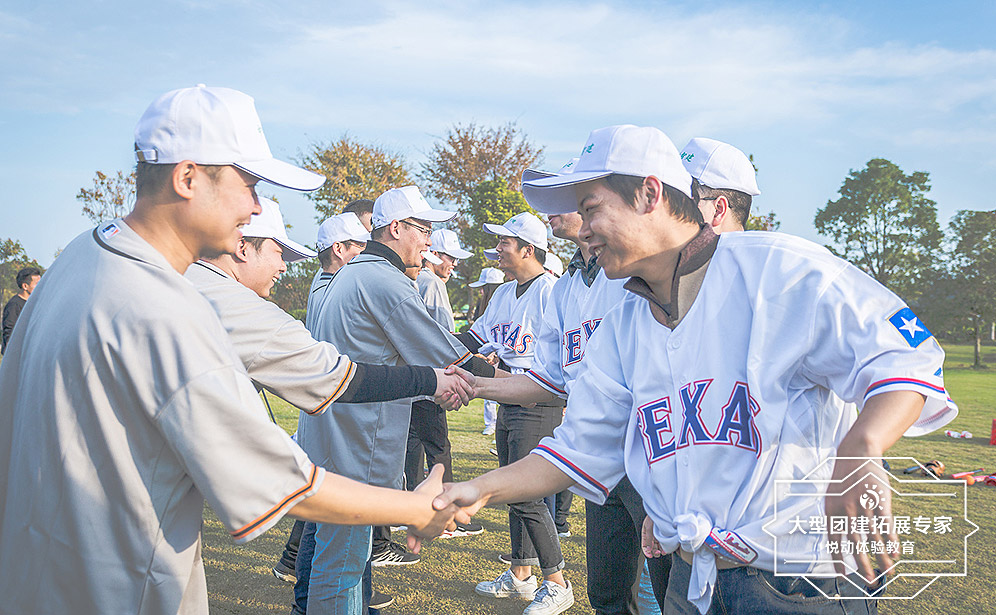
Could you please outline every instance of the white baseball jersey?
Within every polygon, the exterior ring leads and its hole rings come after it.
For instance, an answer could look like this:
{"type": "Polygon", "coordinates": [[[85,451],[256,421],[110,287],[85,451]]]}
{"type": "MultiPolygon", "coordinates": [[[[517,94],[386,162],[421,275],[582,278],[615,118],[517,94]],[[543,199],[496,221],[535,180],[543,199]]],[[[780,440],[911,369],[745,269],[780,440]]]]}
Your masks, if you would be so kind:
{"type": "MultiPolygon", "coordinates": [[[[941,372],[944,355],[941,347],[902,300],[862,272],[813,243],[782,234],[753,232],[722,234],[692,304],[673,330],[657,321],[646,298],[632,293],[606,315],[586,352],[585,370],[572,390],[564,423],[534,450],[576,480],[574,491],[599,504],[625,473],[639,492],[665,552],[681,547],[695,554],[688,598],[702,610],[711,600],[715,571],[715,554],[703,545],[712,532],[733,531],[758,554],[753,566],[775,570],[774,539],[761,528],[774,518],[775,479],[801,479],[834,454],[854,418],[841,401],[862,404],[872,396],[889,391],[912,390],[928,397],[921,416],[905,435],[921,435],[948,423],[958,411],[945,392],[941,372]]],[[[824,536],[792,534],[780,526],[767,529],[779,535],[778,572],[805,572],[809,565],[783,561],[787,551],[812,562],[821,551],[824,536]]],[[[792,510],[802,518],[824,514],[821,496],[779,501],[779,517],[792,510]]],[[[830,479],[830,463],[808,479],[830,479]]]]}
{"type": "Polygon", "coordinates": [[[496,289],[484,313],[471,327],[470,332],[483,344],[488,344],[497,349],[498,356],[518,374],[532,367],[535,344],[543,319],[543,313],[546,308],[556,278],[548,273],[544,273],[532,282],[521,297],[516,297],[517,281],[506,282],[496,289]]]}
{"type": "Polygon", "coordinates": [[[586,285],[581,271],[560,277],[554,285],[543,316],[543,320],[537,340],[532,368],[525,374],[548,391],[566,399],[574,381],[580,374],[587,344],[604,316],[611,308],[621,302],[627,293],[623,286],[626,280],[609,280],[600,269],[590,288],[586,285]]]}
{"type": "Polygon", "coordinates": [[[235,349],[257,387],[269,390],[308,414],[320,414],[345,391],[355,371],[355,365],[332,344],[315,340],[302,323],[289,315],[273,303],[262,298],[211,263],[199,261],[189,267],[184,275],[211,303],[229,335],[235,349]]]}
{"type": "Polygon", "coordinates": [[[0,613],[77,613],[208,614],[208,602],[199,544],[205,499],[238,543],[249,540],[273,525],[298,501],[314,493],[324,476],[280,428],[271,423],[222,325],[208,301],[153,248],[119,219],[79,236],[60,254],[27,304],[0,368],[0,489],[0,597],[0,613]]]}

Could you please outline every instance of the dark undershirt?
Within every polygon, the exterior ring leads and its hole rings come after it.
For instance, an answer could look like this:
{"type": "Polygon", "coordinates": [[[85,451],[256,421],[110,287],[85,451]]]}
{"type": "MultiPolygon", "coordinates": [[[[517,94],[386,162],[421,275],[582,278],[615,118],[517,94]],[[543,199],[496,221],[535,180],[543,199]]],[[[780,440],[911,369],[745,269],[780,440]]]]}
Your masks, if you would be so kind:
{"type": "Polygon", "coordinates": [[[432,368],[421,366],[390,366],[355,363],[356,370],[348,386],[341,396],[336,399],[336,403],[360,403],[388,401],[424,395],[434,395],[437,384],[436,375],[432,368]]]}

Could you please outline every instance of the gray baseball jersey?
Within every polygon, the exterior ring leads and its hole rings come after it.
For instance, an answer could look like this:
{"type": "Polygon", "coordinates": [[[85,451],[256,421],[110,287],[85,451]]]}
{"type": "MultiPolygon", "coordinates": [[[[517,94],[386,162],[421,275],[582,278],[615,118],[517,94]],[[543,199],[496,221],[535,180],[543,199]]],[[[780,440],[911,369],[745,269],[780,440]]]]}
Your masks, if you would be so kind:
{"type": "Polygon", "coordinates": [[[432,271],[424,268],[420,271],[416,281],[416,285],[429,313],[435,321],[448,331],[453,332],[455,328],[455,323],[449,297],[444,282],[432,271]]]}
{"type": "Polygon", "coordinates": [[[4,496],[0,520],[0,613],[208,613],[206,585],[200,555],[200,532],[205,498],[238,543],[250,540],[276,523],[289,508],[315,491],[325,476],[282,430],[268,421],[260,400],[211,305],[153,248],[118,219],[77,237],[56,260],[28,304],[0,369],[0,489],[4,496]]]}
{"type": "Polygon", "coordinates": [[[228,333],[238,355],[255,383],[310,414],[320,413],[345,390],[355,371],[353,363],[330,343],[316,341],[300,321],[296,320],[273,303],[265,300],[211,263],[200,261],[187,268],[185,276],[211,303],[228,333]]]}
{"type": "Polygon", "coordinates": [[[322,296],[334,274],[320,270],[316,273],[312,281],[309,291],[306,309],[305,326],[310,331],[314,329],[313,316],[317,311],[317,308],[321,301],[322,296]]]}
{"type": "MultiPolygon", "coordinates": [[[[335,340],[337,347],[358,362],[389,365],[416,365],[441,366],[464,363],[472,355],[460,342],[431,318],[412,281],[386,257],[370,253],[370,249],[384,251],[386,247],[371,241],[366,251],[339,270],[326,291],[316,317],[315,338],[322,340],[335,340]]],[[[333,410],[320,416],[301,415],[299,441],[315,462],[332,471],[369,484],[388,487],[400,487],[410,418],[411,398],[388,402],[352,404],[333,404],[333,410]]]]}

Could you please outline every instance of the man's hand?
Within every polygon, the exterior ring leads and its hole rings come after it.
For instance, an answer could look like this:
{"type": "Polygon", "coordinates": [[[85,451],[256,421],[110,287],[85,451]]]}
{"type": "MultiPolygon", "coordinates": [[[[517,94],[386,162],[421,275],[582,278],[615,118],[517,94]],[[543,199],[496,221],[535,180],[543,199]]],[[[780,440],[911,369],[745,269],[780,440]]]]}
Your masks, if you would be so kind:
{"type": "Polygon", "coordinates": [[[414,492],[427,496],[427,502],[432,509],[421,523],[408,525],[408,546],[415,553],[419,552],[422,542],[426,542],[439,535],[445,530],[455,529],[456,525],[454,521],[462,523],[470,523],[470,516],[464,512],[456,505],[445,505],[436,507],[436,499],[428,499],[440,495],[443,490],[442,478],[443,474],[443,465],[435,464],[427,477],[415,488],[414,492]]]}
{"type": "MultiPolygon", "coordinates": [[[[882,457],[884,452],[913,424],[924,406],[925,397],[915,391],[891,391],[874,396],[867,401],[850,429],[838,447],[837,457],[832,476],[831,489],[843,495],[826,495],[825,510],[827,517],[841,516],[848,517],[848,530],[852,529],[851,518],[867,518],[868,535],[864,535],[851,531],[846,534],[829,534],[827,540],[836,541],[842,546],[848,540],[857,544],[869,541],[899,541],[892,522],[889,478],[880,461],[867,462],[882,457]],[[871,498],[863,483],[869,483],[877,497],[871,498]],[[881,532],[883,520],[890,531],[884,537],[881,532]]],[[[859,573],[869,584],[881,582],[872,566],[868,553],[856,550],[855,559],[859,573]]],[[[882,552],[875,554],[879,571],[889,571],[895,562],[886,554],[882,552]]],[[[838,574],[846,574],[842,549],[834,553],[835,567],[838,574]]]]}
{"type": "Polygon", "coordinates": [[[641,544],[642,550],[646,558],[655,558],[665,555],[662,548],[654,536],[654,525],[649,515],[644,518],[641,530],[641,544]]]}
{"type": "Polygon", "coordinates": [[[455,410],[468,403],[473,398],[475,378],[472,374],[456,366],[450,366],[444,369],[435,369],[437,384],[434,395],[436,403],[448,411],[455,410]]]}

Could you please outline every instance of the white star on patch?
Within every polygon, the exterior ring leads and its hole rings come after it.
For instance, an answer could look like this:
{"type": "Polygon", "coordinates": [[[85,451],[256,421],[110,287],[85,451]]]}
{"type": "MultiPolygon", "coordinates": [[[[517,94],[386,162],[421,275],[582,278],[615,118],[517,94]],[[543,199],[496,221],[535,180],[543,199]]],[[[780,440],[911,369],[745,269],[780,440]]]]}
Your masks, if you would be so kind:
{"type": "Polygon", "coordinates": [[[917,333],[924,330],[916,324],[918,319],[914,318],[910,320],[900,317],[900,318],[904,323],[904,325],[898,328],[905,331],[910,335],[911,339],[915,337],[917,333]]]}

